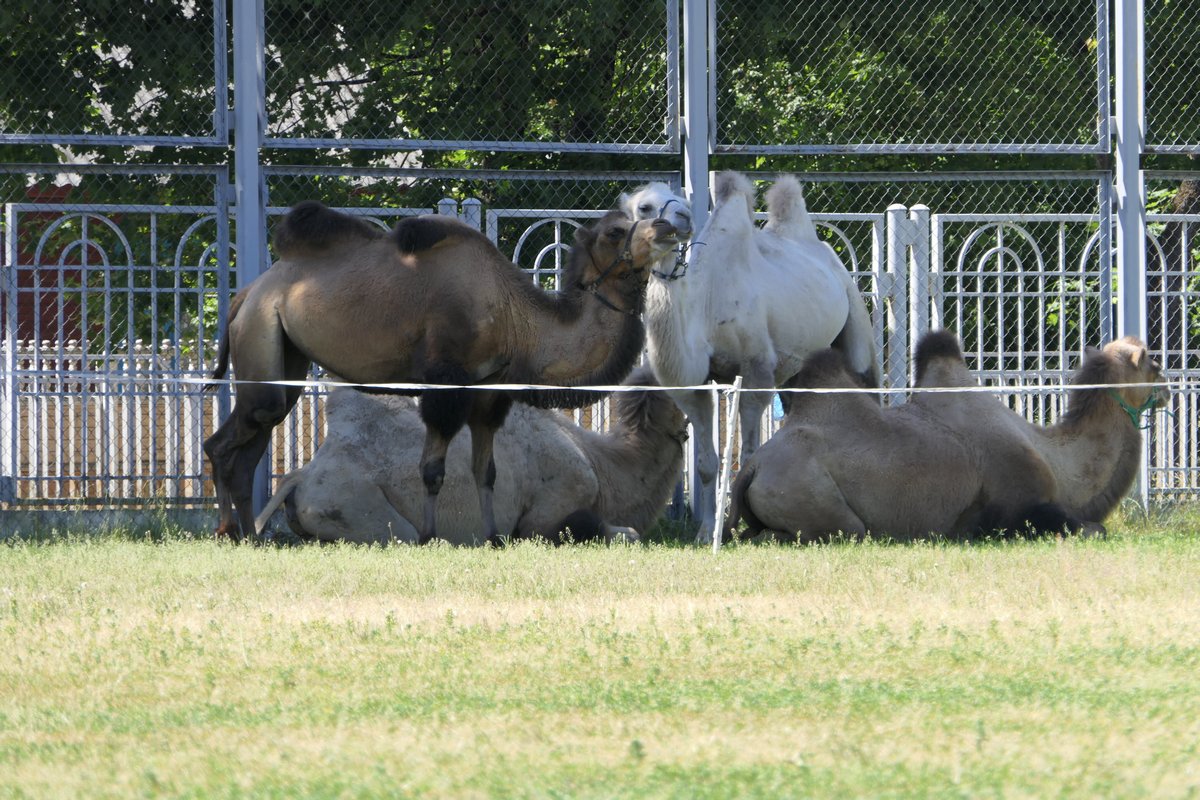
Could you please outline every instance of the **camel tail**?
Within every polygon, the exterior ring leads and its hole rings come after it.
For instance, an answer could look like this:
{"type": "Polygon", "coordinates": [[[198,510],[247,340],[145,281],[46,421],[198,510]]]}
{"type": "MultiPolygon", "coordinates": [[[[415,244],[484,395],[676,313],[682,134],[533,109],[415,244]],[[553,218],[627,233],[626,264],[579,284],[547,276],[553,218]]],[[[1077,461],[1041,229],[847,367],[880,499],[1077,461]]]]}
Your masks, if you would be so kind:
{"type": "Polygon", "coordinates": [[[217,364],[210,376],[214,382],[206,385],[204,390],[209,391],[215,390],[220,384],[216,382],[224,378],[228,370],[229,362],[230,344],[227,326],[219,341],[217,364]]]}
{"type": "Polygon", "coordinates": [[[722,540],[726,542],[733,541],[734,532],[739,522],[744,520],[747,525],[747,531],[743,538],[749,538],[762,532],[766,527],[754,514],[745,501],[745,495],[753,481],[757,468],[756,464],[751,463],[741,470],[731,489],[730,506],[725,518],[722,523],[722,540]]]}
{"type": "Polygon", "coordinates": [[[308,466],[308,464],[293,471],[284,477],[274,493],[262,511],[255,520],[255,532],[263,531],[267,523],[280,506],[286,501],[304,476],[308,466]]]}
{"type": "Polygon", "coordinates": [[[788,175],[779,178],[767,193],[766,198],[769,220],[766,227],[784,237],[799,242],[818,242],[819,238],[814,224],[808,212],[799,180],[792,176],[788,175]]]}
{"type": "Polygon", "coordinates": [[[230,336],[229,329],[241,306],[245,299],[246,291],[239,291],[231,300],[225,327],[220,336],[218,348],[217,363],[209,377],[214,381],[205,385],[205,391],[213,391],[221,385],[220,381],[226,376],[230,362],[230,336]]]}
{"type": "MultiPolygon", "coordinates": [[[[842,330],[831,345],[843,353],[850,369],[861,377],[867,387],[876,389],[882,385],[882,376],[875,345],[875,335],[871,317],[853,276],[842,266],[839,258],[837,262],[837,270],[843,279],[849,307],[847,318],[842,330]]],[[[836,260],[836,255],[830,249],[830,256],[836,260]]]]}

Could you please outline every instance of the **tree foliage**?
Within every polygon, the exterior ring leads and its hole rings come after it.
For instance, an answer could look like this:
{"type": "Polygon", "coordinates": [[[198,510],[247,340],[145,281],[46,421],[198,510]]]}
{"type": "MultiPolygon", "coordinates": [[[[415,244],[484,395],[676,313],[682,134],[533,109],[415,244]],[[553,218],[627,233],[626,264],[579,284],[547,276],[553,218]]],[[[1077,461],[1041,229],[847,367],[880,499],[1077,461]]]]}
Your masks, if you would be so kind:
{"type": "MultiPolygon", "coordinates": [[[[268,0],[265,20],[269,135],[287,138],[545,142],[548,152],[504,153],[482,146],[466,153],[423,148],[422,163],[433,166],[641,168],[646,155],[554,152],[554,143],[665,143],[667,70],[665,5],[657,0],[621,0],[588,4],[556,0],[498,0],[443,4],[407,2],[346,4],[327,0],[268,0]]],[[[777,0],[723,0],[718,5],[718,116],[721,140],[734,143],[1095,141],[1095,6],[1071,0],[996,2],[949,0],[902,8],[877,0],[844,0],[799,4],[777,0]]],[[[0,22],[8,34],[0,71],[0,128],[13,133],[211,135],[215,105],[213,15],[211,1],[13,0],[0,6],[0,22]]],[[[1150,60],[1160,96],[1184,98],[1199,76],[1196,22],[1167,2],[1148,26],[1148,39],[1163,46],[1150,60]]],[[[380,152],[320,149],[276,152],[274,161],[360,164],[380,159],[380,152]]],[[[1179,115],[1163,118],[1173,137],[1200,134],[1200,114],[1179,115]]],[[[98,160],[163,159],[165,154],[117,148],[99,151],[98,160]]],[[[212,151],[168,149],[167,158],[202,161],[212,151]]],[[[5,147],[5,161],[46,154],[45,150],[5,147]]]]}

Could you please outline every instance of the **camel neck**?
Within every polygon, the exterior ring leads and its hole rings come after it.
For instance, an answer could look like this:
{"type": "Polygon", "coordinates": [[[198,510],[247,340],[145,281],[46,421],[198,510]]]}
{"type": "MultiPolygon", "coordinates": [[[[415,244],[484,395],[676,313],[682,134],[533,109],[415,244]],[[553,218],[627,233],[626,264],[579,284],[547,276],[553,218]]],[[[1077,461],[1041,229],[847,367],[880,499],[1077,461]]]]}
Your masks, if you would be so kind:
{"type": "Polygon", "coordinates": [[[603,445],[588,449],[589,458],[596,464],[596,472],[609,477],[600,487],[600,509],[602,516],[619,524],[631,526],[643,534],[659,515],[673,488],[682,465],[683,447],[680,441],[661,431],[626,429],[603,437],[603,445]]]}
{"type": "MultiPolygon", "coordinates": [[[[578,303],[578,312],[549,319],[530,317],[525,326],[527,346],[513,358],[506,377],[510,382],[560,385],[567,387],[616,384],[620,382],[634,366],[644,344],[645,334],[640,317],[615,313],[598,302],[590,294],[574,300],[578,303]]],[[[529,392],[521,397],[522,402],[541,407],[571,408],[591,404],[598,399],[595,392],[564,390],[544,390],[529,392]]]]}
{"type": "Polygon", "coordinates": [[[1053,463],[1055,474],[1059,476],[1064,499],[1075,514],[1085,520],[1100,520],[1107,516],[1133,484],[1140,466],[1142,447],[1141,429],[1130,424],[1130,418],[1115,399],[1102,390],[1085,390],[1086,396],[1076,395],[1066,418],[1062,423],[1047,430],[1046,437],[1052,446],[1045,454],[1053,463]]]}
{"type": "Polygon", "coordinates": [[[1152,413],[1158,404],[1160,399],[1157,390],[1151,392],[1144,403],[1139,406],[1135,407],[1126,402],[1117,391],[1110,389],[1107,391],[1129,418],[1134,428],[1138,430],[1147,430],[1153,426],[1153,418],[1148,418],[1143,424],[1143,415],[1147,412],[1152,413]]]}

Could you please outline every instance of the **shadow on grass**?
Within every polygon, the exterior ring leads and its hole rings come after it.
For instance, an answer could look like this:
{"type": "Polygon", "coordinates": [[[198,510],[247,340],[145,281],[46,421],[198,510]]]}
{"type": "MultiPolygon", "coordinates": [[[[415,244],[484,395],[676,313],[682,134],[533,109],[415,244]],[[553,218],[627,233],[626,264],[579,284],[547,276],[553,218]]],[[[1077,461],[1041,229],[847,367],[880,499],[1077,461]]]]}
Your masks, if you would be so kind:
{"type": "MultiPolygon", "coordinates": [[[[32,543],[43,544],[72,543],[88,538],[152,543],[213,540],[209,527],[210,510],[181,511],[167,506],[150,503],[135,511],[61,511],[47,512],[0,510],[0,544],[32,543]]],[[[1200,537],[1200,503],[1156,502],[1145,508],[1128,498],[1107,521],[1108,537],[1102,538],[1067,537],[1071,540],[1113,544],[1134,538],[1170,541],[1200,537]]],[[[835,535],[814,543],[798,544],[766,534],[747,539],[741,537],[746,531],[740,527],[732,542],[724,547],[770,546],[781,547],[996,547],[1028,546],[1039,543],[1061,541],[1063,537],[985,536],[961,540],[942,537],[929,537],[909,542],[869,536],[863,538],[835,535]]],[[[663,516],[641,538],[642,545],[684,550],[695,549],[696,524],[691,518],[671,519],[663,516]]],[[[270,538],[243,542],[241,546],[293,547],[314,545],[285,528],[271,532],[270,538]]],[[[539,541],[521,541],[520,546],[553,546],[539,541]]],[[[573,548],[606,545],[594,543],[570,543],[573,548]]]]}

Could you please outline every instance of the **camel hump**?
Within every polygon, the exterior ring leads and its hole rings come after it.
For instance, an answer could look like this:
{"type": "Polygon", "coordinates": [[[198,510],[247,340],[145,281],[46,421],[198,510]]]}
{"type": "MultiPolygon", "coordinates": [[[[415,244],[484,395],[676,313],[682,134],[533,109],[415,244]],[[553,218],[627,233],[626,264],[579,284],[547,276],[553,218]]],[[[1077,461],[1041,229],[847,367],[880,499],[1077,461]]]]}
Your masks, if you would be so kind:
{"type": "Polygon", "coordinates": [[[447,238],[468,236],[487,239],[475,229],[451,216],[429,214],[403,218],[395,226],[391,235],[394,243],[401,253],[412,254],[430,249],[447,238]]]}
{"type": "Polygon", "coordinates": [[[831,348],[827,348],[816,352],[809,357],[799,372],[785,383],[786,388],[826,388],[843,387],[864,388],[864,383],[852,373],[842,352],[831,348]]]}
{"type": "Polygon", "coordinates": [[[816,230],[807,210],[802,187],[798,179],[790,175],[786,175],[779,178],[767,192],[766,199],[769,219],[767,227],[796,240],[818,240],[816,230]]]}
{"type": "Polygon", "coordinates": [[[717,205],[721,205],[735,195],[744,195],[748,209],[753,213],[755,192],[752,182],[745,175],[734,171],[725,171],[718,174],[715,184],[715,196],[717,205]]]}
{"type": "Polygon", "coordinates": [[[936,330],[924,334],[917,344],[914,357],[915,363],[915,372],[918,384],[933,361],[941,359],[953,360],[957,364],[965,366],[965,361],[958,338],[955,334],[946,330],[936,330]]]}
{"type": "Polygon", "coordinates": [[[378,228],[365,220],[331,209],[318,201],[308,200],[293,206],[276,229],[274,243],[277,253],[284,257],[306,251],[321,249],[348,238],[377,239],[383,234],[378,228]]]}

